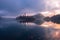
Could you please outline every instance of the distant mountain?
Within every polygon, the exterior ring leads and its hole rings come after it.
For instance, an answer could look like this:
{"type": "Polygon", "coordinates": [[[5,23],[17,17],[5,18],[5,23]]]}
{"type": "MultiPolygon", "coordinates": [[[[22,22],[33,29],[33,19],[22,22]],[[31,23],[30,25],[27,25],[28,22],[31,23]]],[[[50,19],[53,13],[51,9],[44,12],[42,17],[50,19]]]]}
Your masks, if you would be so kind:
{"type": "Polygon", "coordinates": [[[35,20],[34,23],[39,24],[39,25],[43,23],[44,21],[44,16],[43,15],[39,13],[39,14],[34,15],[35,20]]]}

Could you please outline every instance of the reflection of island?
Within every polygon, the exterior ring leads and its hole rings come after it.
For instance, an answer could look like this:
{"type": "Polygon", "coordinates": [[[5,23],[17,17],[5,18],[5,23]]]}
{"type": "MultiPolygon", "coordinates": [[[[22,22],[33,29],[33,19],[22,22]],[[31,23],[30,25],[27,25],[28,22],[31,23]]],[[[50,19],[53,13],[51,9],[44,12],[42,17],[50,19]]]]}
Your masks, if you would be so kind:
{"type": "Polygon", "coordinates": [[[29,16],[19,16],[15,19],[17,20],[21,23],[25,23],[32,22],[36,24],[40,24],[39,25],[45,22],[45,21],[48,22],[50,21],[57,24],[60,24],[60,15],[55,15],[51,17],[45,17],[41,14],[35,14],[37,15],[29,16]]]}

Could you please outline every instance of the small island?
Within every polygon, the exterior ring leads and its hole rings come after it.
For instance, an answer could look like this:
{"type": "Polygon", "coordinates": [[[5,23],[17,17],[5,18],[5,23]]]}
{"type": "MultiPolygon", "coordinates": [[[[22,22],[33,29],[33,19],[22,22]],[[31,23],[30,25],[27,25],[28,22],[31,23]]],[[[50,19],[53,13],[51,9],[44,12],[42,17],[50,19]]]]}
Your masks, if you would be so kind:
{"type": "Polygon", "coordinates": [[[32,16],[20,16],[15,19],[20,21],[18,22],[34,22],[35,20],[36,19],[32,16]]]}

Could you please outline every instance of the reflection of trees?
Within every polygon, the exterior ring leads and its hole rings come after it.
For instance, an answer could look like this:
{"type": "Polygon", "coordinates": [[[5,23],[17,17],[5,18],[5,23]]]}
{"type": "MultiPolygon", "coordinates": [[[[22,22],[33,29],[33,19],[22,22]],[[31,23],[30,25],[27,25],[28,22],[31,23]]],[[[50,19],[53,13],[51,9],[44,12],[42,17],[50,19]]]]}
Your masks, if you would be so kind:
{"type": "Polygon", "coordinates": [[[3,24],[4,28],[0,28],[0,39],[3,40],[45,40],[45,32],[44,28],[36,26],[30,26],[31,27],[35,27],[33,28],[28,28],[29,26],[27,26],[21,25],[17,23],[16,24],[10,23],[12,24],[4,25],[3,24]],[[25,28],[26,26],[27,28],[25,28]],[[27,29],[28,29],[28,30],[27,31],[27,29]]]}

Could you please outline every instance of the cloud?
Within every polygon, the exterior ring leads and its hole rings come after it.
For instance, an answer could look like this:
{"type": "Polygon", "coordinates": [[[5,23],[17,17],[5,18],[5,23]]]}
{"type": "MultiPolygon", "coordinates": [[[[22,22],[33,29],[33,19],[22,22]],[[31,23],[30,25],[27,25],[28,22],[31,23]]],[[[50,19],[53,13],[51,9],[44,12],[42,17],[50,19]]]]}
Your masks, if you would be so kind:
{"type": "Polygon", "coordinates": [[[44,0],[26,0],[26,6],[37,11],[40,11],[44,9],[44,0]]]}
{"type": "MultiPolygon", "coordinates": [[[[9,14],[12,14],[10,15],[15,14],[13,15],[18,14],[20,13],[22,9],[26,9],[31,8],[29,9],[36,11],[34,12],[41,11],[44,9],[44,1],[40,0],[0,0],[0,10],[5,10],[9,12],[9,14]]],[[[4,13],[4,15],[5,15],[5,14],[4,13]]]]}

